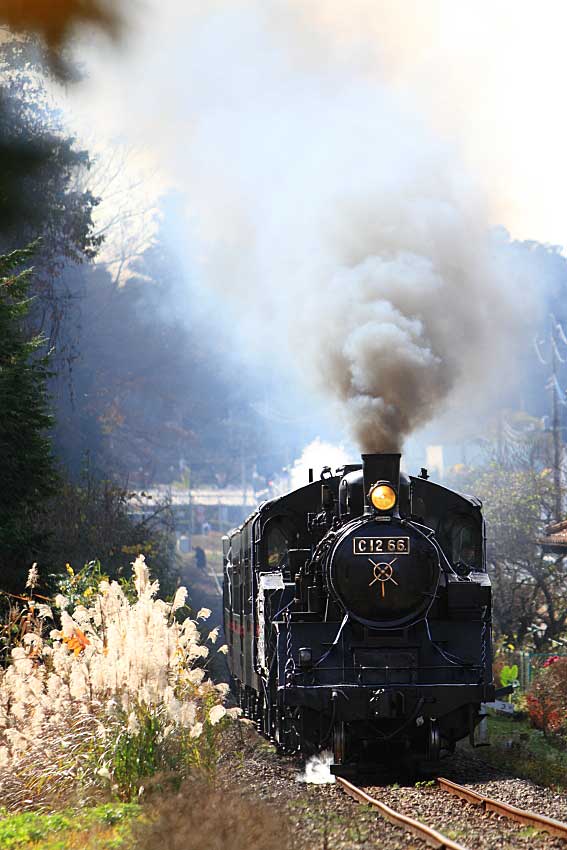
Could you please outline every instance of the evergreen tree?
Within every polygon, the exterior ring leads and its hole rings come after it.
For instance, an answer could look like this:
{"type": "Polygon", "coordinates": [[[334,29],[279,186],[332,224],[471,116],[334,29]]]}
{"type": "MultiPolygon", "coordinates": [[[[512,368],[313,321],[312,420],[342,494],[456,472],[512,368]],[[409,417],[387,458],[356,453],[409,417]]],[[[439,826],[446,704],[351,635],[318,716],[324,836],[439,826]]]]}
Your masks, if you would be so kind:
{"type": "Polygon", "coordinates": [[[56,477],[48,433],[52,424],[46,387],[48,376],[47,355],[41,352],[45,340],[38,336],[29,338],[23,325],[31,304],[28,295],[32,270],[17,271],[31,259],[33,247],[0,256],[0,588],[5,590],[22,589],[26,572],[40,550],[44,535],[39,529],[39,518],[55,487],[56,477]]]}

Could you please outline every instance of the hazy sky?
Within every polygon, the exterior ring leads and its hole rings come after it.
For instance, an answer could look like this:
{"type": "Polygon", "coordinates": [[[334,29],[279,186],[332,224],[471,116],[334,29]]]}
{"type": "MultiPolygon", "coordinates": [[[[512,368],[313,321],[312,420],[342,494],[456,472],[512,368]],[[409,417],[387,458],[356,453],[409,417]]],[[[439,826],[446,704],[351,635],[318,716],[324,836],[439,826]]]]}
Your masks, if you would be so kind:
{"type": "MultiPolygon", "coordinates": [[[[336,0],[284,1],[266,0],[265,6],[283,27],[296,27],[298,47],[307,63],[310,51],[326,50],[367,68],[368,75],[380,75],[403,98],[411,99],[426,121],[460,148],[475,180],[487,193],[492,221],[508,227],[514,236],[567,245],[567,216],[563,213],[567,192],[567,112],[565,103],[567,4],[562,0],[478,0],[473,4],[458,0],[352,0],[347,4],[336,0]]],[[[180,64],[195,20],[201,16],[184,0],[141,0],[136,24],[119,54],[105,44],[92,45],[85,65],[92,70],[92,82],[73,92],[76,109],[82,109],[91,130],[95,127],[140,142],[148,128],[165,121],[167,133],[177,133],[171,99],[180,93],[179,81],[169,89],[163,87],[164,72],[184,73],[180,64]],[[148,112],[142,122],[141,102],[147,98],[148,112]]],[[[207,4],[207,16],[244,3],[227,4],[219,0],[207,4]]],[[[186,87],[194,88],[197,81],[185,79],[186,87]]]]}
{"type": "MultiPolygon", "coordinates": [[[[137,164],[152,174],[141,184],[150,195],[169,184],[186,197],[186,216],[174,230],[189,272],[222,298],[222,311],[238,329],[251,321],[248,337],[260,352],[270,349],[270,367],[294,362],[298,377],[312,370],[311,387],[337,392],[352,421],[363,422],[360,404],[369,403],[367,421],[375,423],[378,408],[384,412],[385,434],[410,433],[444,409],[467,410],[473,398],[491,408],[488,377],[501,389],[514,383],[515,349],[532,336],[545,301],[544,270],[514,252],[504,239],[498,251],[487,239],[489,225],[503,225],[514,237],[567,246],[567,218],[563,214],[567,172],[563,159],[567,144],[563,83],[567,76],[567,53],[563,45],[567,11],[564,0],[476,0],[311,0],[212,0],[200,4],[179,0],[139,0],[125,40],[118,48],[101,40],[82,43],[77,52],[89,76],[70,91],[71,107],[89,134],[138,146],[137,164]]],[[[360,444],[384,449],[383,436],[360,437],[360,444]]],[[[179,314],[185,308],[180,299],[170,306],[179,314]]]]}
{"type": "Polygon", "coordinates": [[[361,2],[361,8],[376,10],[372,17],[377,35],[385,24],[379,22],[381,7],[396,8],[385,28],[389,70],[395,83],[414,92],[431,120],[457,140],[476,178],[483,181],[491,201],[494,220],[507,226],[516,236],[567,245],[567,218],[565,211],[567,192],[567,113],[564,94],[567,77],[567,4],[560,0],[476,0],[475,4],[449,0],[428,0],[424,2],[399,1],[382,4],[361,2]]]}

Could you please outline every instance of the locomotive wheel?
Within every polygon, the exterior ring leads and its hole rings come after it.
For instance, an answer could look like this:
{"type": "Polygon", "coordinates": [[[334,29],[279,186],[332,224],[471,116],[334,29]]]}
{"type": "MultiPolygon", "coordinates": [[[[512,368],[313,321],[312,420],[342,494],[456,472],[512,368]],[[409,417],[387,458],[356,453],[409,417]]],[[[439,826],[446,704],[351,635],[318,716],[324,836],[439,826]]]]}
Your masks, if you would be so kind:
{"type": "MultiPolygon", "coordinates": [[[[309,757],[313,755],[319,751],[322,741],[321,720],[320,716],[315,710],[304,707],[301,711],[298,720],[298,728],[300,732],[299,748],[302,754],[309,757]]],[[[328,734],[329,727],[325,721],[325,732],[328,734]]]]}
{"type": "Polygon", "coordinates": [[[278,706],[275,713],[276,720],[275,737],[276,747],[278,754],[282,755],[286,753],[287,749],[285,715],[285,710],[278,706]]]}
{"type": "Polygon", "coordinates": [[[429,725],[427,743],[427,757],[428,761],[435,762],[439,760],[441,751],[441,735],[438,721],[434,718],[430,718],[429,725]]]}
{"type": "Polygon", "coordinates": [[[277,708],[276,719],[277,722],[275,735],[277,744],[277,750],[279,754],[288,754],[299,749],[300,738],[296,731],[297,713],[288,707],[284,706],[277,708]]]}
{"type": "Polygon", "coordinates": [[[261,722],[262,724],[262,728],[261,730],[265,737],[268,738],[270,737],[270,721],[269,708],[266,703],[263,707],[261,722]]]}
{"type": "Polygon", "coordinates": [[[286,746],[289,753],[302,752],[302,714],[301,709],[297,708],[288,708],[285,713],[286,729],[286,746]]]}
{"type": "Polygon", "coordinates": [[[263,696],[259,695],[256,702],[256,706],[255,719],[257,731],[261,733],[263,729],[264,705],[263,696]]]}
{"type": "Polygon", "coordinates": [[[339,721],[334,724],[333,731],[333,746],[334,762],[337,764],[343,764],[346,759],[346,727],[344,721],[339,721]]]}

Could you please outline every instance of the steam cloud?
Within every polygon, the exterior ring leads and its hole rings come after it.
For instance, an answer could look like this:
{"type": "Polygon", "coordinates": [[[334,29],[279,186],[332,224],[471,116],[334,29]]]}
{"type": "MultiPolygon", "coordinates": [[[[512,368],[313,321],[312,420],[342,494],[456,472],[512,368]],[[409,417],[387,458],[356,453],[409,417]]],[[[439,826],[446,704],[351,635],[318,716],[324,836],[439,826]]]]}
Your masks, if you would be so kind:
{"type": "MultiPolygon", "coordinates": [[[[326,465],[334,470],[351,461],[349,454],[343,446],[337,446],[324,441],[318,437],[305,447],[300,457],[296,459],[290,471],[289,489],[294,490],[305,485],[308,480],[310,468],[317,476],[326,465]]],[[[283,492],[288,492],[286,488],[283,492]]]]}
{"type": "Polygon", "coordinates": [[[268,369],[275,358],[293,368],[306,384],[334,402],[363,451],[398,450],[406,437],[449,405],[477,400],[493,386],[510,381],[514,352],[537,309],[531,271],[520,263],[507,236],[488,232],[486,207],[454,151],[430,132],[409,101],[392,95],[380,74],[380,50],[352,37],[346,50],[318,21],[325,0],[310,3],[245,0],[227,5],[219,1],[204,15],[176,10],[169,22],[165,11],[160,23],[168,33],[167,87],[163,68],[153,60],[156,31],[151,32],[152,49],[141,46],[147,73],[138,104],[130,91],[128,97],[138,128],[144,116],[153,118],[140,132],[152,135],[174,166],[175,181],[187,190],[192,251],[201,281],[221,293],[235,325],[249,321],[249,333],[268,369]],[[184,35],[177,44],[170,42],[175,29],[184,35]]]}
{"type": "Polygon", "coordinates": [[[334,760],[333,753],[329,751],[322,751],[308,759],[305,766],[305,771],[296,777],[296,781],[311,784],[334,784],[336,780],[334,775],[330,771],[330,766],[334,760]]]}

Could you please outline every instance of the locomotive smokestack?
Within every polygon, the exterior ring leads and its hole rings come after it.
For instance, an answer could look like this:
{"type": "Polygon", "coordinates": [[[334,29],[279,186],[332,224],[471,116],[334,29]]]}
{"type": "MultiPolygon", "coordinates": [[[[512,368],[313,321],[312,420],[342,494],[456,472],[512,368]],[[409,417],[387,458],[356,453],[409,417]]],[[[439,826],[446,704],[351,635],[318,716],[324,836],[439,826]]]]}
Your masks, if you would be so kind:
{"type": "Polygon", "coordinates": [[[378,481],[387,481],[391,483],[399,493],[400,463],[401,453],[381,453],[379,454],[362,454],[364,497],[366,501],[370,487],[378,481]]]}

